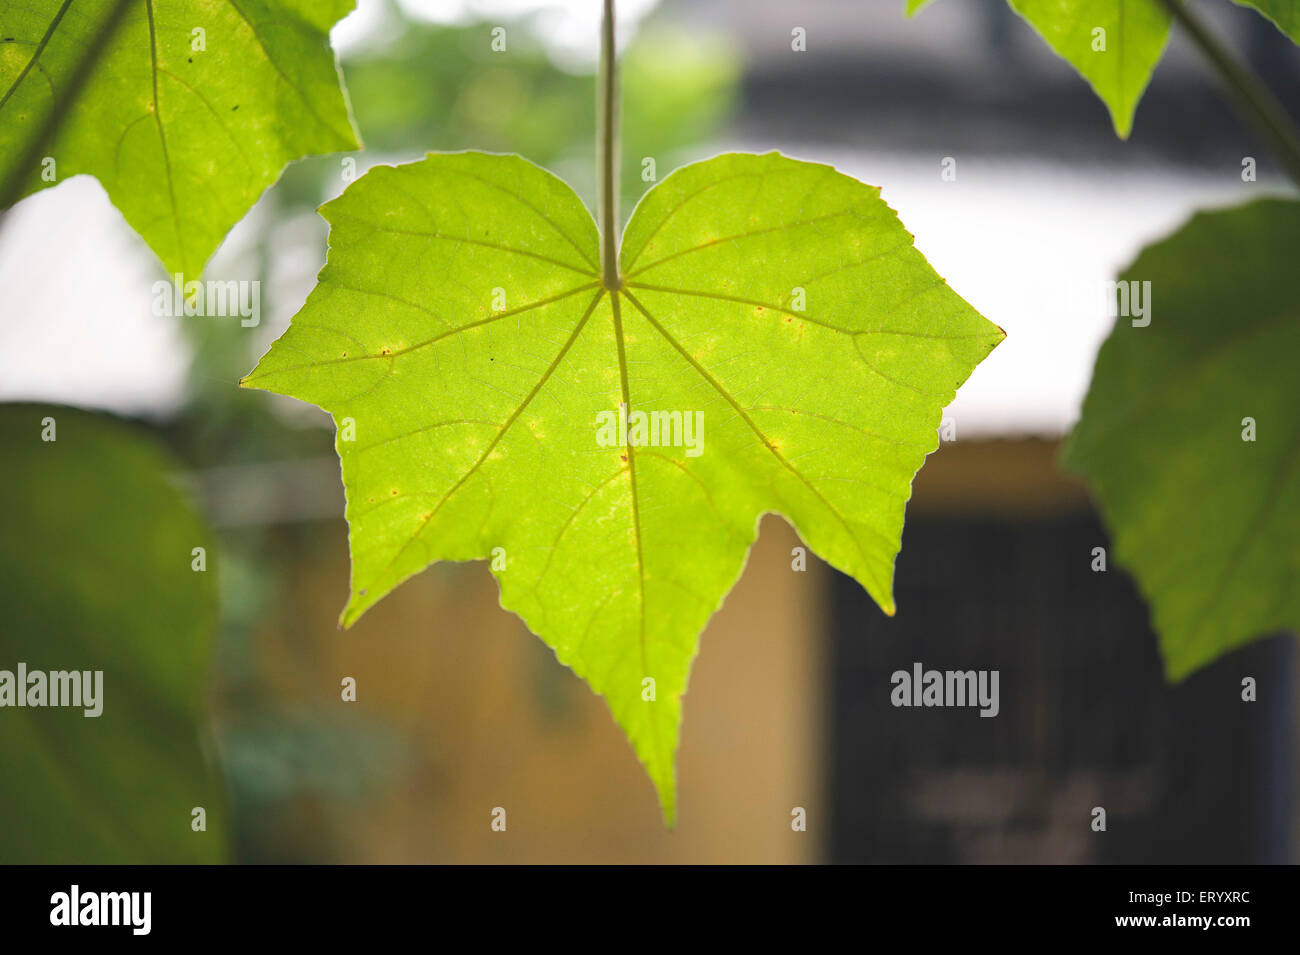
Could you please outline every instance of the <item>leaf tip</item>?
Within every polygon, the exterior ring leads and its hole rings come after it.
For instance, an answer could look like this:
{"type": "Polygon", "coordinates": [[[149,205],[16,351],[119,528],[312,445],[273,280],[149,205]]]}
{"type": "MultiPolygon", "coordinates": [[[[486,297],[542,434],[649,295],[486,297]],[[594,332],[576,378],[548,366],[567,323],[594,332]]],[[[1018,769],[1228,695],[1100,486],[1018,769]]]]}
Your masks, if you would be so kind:
{"type": "Polygon", "coordinates": [[[358,600],[360,595],[354,593],[350,598],[347,604],[340,613],[337,624],[338,630],[345,631],[352,627],[365,611],[366,607],[359,605],[358,600]]]}
{"type": "Polygon", "coordinates": [[[1163,674],[1166,683],[1170,685],[1180,684],[1197,668],[1196,664],[1189,665],[1187,660],[1175,654],[1168,647],[1160,646],[1163,665],[1163,674]]]}
{"type": "Polygon", "coordinates": [[[658,777],[654,772],[650,773],[651,779],[659,804],[662,819],[665,829],[671,831],[675,829],[677,820],[676,805],[676,769],[675,762],[670,764],[666,777],[658,777]]]}
{"type": "Polygon", "coordinates": [[[675,779],[662,789],[656,786],[657,794],[659,798],[661,812],[664,828],[669,831],[675,831],[677,820],[675,793],[675,779]]]}
{"type": "Polygon", "coordinates": [[[1133,128],[1136,110],[1136,103],[1125,112],[1122,107],[1118,108],[1110,108],[1108,103],[1114,131],[1119,141],[1128,141],[1133,128]]]}

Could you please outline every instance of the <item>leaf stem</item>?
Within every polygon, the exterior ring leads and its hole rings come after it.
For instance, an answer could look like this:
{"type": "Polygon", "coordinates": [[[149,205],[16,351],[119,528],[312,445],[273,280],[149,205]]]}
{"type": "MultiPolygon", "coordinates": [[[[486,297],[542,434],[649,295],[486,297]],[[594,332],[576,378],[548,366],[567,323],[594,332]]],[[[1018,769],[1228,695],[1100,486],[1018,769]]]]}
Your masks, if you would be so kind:
{"type": "Polygon", "coordinates": [[[1290,116],[1249,67],[1237,60],[1229,50],[1182,0],[1162,0],[1165,6],[1215,69],[1239,107],[1239,114],[1269,143],[1295,185],[1300,186],[1300,134],[1290,116]]]}
{"type": "Polygon", "coordinates": [[[600,189],[598,207],[601,238],[601,260],[602,282],[605,289],[614,292],[621,287],[618,265],[617,205],[618,195],[617,168],[617,80],[613,0],[604,0],[599,77],[597,126],[598,132],[598,160],[600,168],[600,189]]]}

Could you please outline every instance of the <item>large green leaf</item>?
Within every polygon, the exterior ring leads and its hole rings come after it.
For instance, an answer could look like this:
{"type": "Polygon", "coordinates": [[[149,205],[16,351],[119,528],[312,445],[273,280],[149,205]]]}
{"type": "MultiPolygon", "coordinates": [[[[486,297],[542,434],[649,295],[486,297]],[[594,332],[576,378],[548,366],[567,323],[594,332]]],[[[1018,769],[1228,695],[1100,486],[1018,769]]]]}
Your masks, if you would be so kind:
{"type": "Polygon", "coordinates": [[[1112,534],[1116,558],[1130,568],[1150,605],[1169,677],[1176,680],[1255,637],[1300,625],[1300,422],[1295,413],[1300,395],[1295,363],[1300,351],[1300,276],[1295,267],[1295,249],[1300,246],[1300,202],[1269,199],[1225,212],[1200,213],[1175,235],[1145,249],[1121,279],[1151,283],[1150,325],[1135,328],[1130,318],[1120,318],[1100,353],[1081,419],[1067,446],[1064,461],[1089,480],[1112,534]],[[1243,440],[1247,417],[1255,422],[1255,441],[1243,440]]]}
{"type": "Polygon", "coordinates": [[[6,458],[0,472],[0,498],[8,504],[0,560],[0,669],[16,675],[19,662],[30,671],[102,671],[101,715],[87,718],[83,708],[0,706],[0,863],[177,863],[221,861],[225,848],[221,785],[208,772],[200,744],[199,711],[216,614],[215,567],[206,530],[168,477],[175,464],[125,424],[63,406],[0,405],[0,440],[6,458]],[[206,573],[191,570],[195,547],[208,547],[206,573]],[[207,811],[207,832],[192,831],[192,809],[207,811]],[[53,442],[42,440],[45,418],[53,418],[53,442]]]}
{"type": "Polygon", "coordinates": [[[1079,72],[1108,107],[1116,133],[1126,139],[1131,130],[1137,105],[1163,52],[1169,33],[1170,15],[1159,0],[1009,0],[1010,6],[1038,32],[1052,49],[1079,72]]]}
{"type": "Polygon", "coordinates": [[[1253,7],[1271,21],[1294,42],[1300,43],[1300,4],[1295,0],[1233,0],[1239,5],[1253,7]]]}
{"type": "MultiPolygon", "coordinates": [[[[353,7],[354,0],[141,0],[129,12],[60,123],[58,134],[47,149],[58,182],[83,172],[97,177],[131,226],[142,235],[170,271],[196,278],[226,233],[291,161],[308,154],[354,149],[357,144],[328,37],[330,26],[353,7]]],[[[100,35],[113,3],[32,0],[3,5],[0,15],[0,182],[17,173],[26,181],[23,196],[55,184],[43,178],[44,164],[26,171],[13,169],[100,35]]]]}
{"type": "Polygon", "coordinates": [[[911,480],[936,442],[940,412],[974,367],[1002,337],[931,270],[879,192],[830,168],[778,156],[730,154],[680,169],[646,194],[625,231],[620,261],[625,287],[612,295],[599,284],[597,227],[569,186],[519,157],[461,152],[371,171],[321,210],[331,225],[329,260],[302,310],[244,383],[311,401],[333,414],[339,433],[353,563],[352,595],[341,620],[347,626],[393,588],[434,561],[486,558],[502,547],[501,598],[608,702],[658,789],[667,819],[676,812],[673,761],[687,676],[701,630],[740,573],[762,513],[784,514],[818,554],[862,583],[886,612],[893,613],[892,577],[911,480]],[[599,443],[598,416],[619,413],[654,411],[702,415],[702,454],[673,446],[599,443]],[[645,678],[655,680],[654,702],[642,698],[645,678]]]}

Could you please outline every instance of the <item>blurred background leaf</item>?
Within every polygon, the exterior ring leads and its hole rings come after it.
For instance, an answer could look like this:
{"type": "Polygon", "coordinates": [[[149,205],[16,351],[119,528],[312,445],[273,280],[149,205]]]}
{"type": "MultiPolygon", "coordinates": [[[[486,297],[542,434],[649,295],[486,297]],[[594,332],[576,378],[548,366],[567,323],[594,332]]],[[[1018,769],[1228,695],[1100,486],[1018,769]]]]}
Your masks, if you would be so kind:
{"type": "Polygon", "coordinates": [[[7,451],[0,477],[0,498],[9,503],[0,566],[5,589],[0,620],[0,668],[6,669],[103,671],[102,714],[88,718],[81,708],[7,708],[0,711],[0,750],[5,756],[0,779],[0,861],[7,863],[169,863],[222,861],[226,851],[222,785],[213,770],[200,717],[217,615],[216,560],[209,532],[169,476],[178,465],[137,429],[108,417],[57,405],[0,405],[0,443],[7,451]],[[194,807],[206,810],[206,832],[191,830],[194,807]],[[206,572],[192,570],[192,551],[205,547],[206,572]],[[56,441],[42,441],[43,419],[54,418],[56,441]]]}
{"type": "Polygon", "coordinates": [[[1294,366],[1300,344],[1300,284],[1293,264],[1300,243],[1300,202],[1265,199],[1226,211],[1200,213],[1173,235],[1146,248],[1121,276],[1152,307],[1149,326],[1134,327],[1131,318],[1121,315],[1100,353],[1080,422],[1065,449],[1065,464],[1088,478],[1114,539],[1116,557],[1130,568],[1150,606],[1168,676],[1176,680],[1251,639],[1300,626],[1300,593],[1294,585],[1300,566],[1300,430],[1293,412],[1300,398],[1294,366]]]}

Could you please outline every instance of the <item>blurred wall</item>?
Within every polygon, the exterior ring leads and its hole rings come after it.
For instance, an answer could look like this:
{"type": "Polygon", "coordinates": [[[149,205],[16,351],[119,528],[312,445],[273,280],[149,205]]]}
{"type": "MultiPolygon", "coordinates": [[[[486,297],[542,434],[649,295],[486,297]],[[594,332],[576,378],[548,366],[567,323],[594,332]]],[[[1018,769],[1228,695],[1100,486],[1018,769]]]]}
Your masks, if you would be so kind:
{"type": "Polygon", "coordinates": [[[676,831],[665,831],[651,784],[604,704],[512,615],[498,607],[496,585],[484,564],[440,565],[409,581],[346,633],[335,628],[335,616],[345,597],[348,568],[343,523],[316,524],[286,569],[293,598],[256,636],[257,663],[278,706],[334,714],[324,732],[339,735],[348,724],[385,726],[382,747],[395,749],[377,774],[364,752],[338,748],[332,758],[338,778],[369,781],[343,798],[320,788],[299,792],[278,816],[260,810],[259,852],[272,858],[374,863],[711,862],[794,863],[818,859],[825,836],[823,805],[823,658],[821,609],[826,578],[815,558],[805,574],[791,571],[791,549],[800,543],[783,521],[767,517],[742,579],[704,633],[684,704],[684,726],[679,754],[679,821],[676,831]],[[357,679],[358,702],[341,702],[340,681],[348,675],[357,679]],[[808,810],[808,832],[792,832],[791,811],[796,805],[808,810]],[[491,812],[498,805],[507,811],[507,832],[491,831],[491,812]]]}

